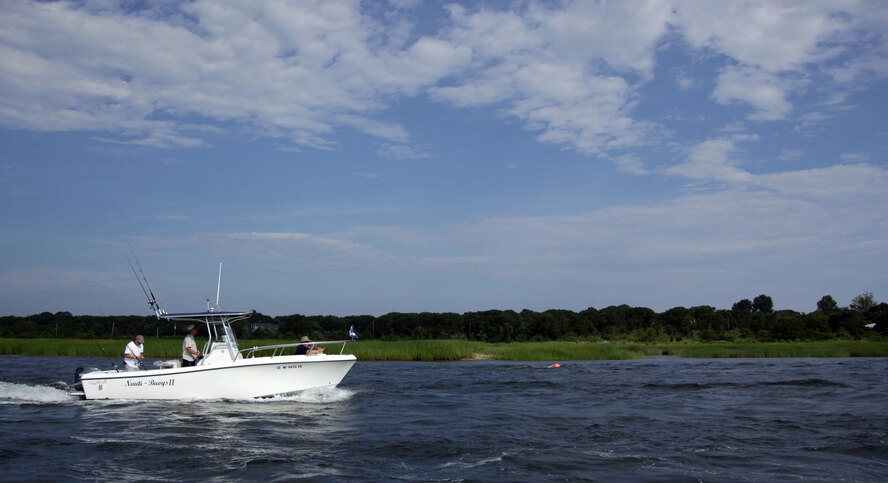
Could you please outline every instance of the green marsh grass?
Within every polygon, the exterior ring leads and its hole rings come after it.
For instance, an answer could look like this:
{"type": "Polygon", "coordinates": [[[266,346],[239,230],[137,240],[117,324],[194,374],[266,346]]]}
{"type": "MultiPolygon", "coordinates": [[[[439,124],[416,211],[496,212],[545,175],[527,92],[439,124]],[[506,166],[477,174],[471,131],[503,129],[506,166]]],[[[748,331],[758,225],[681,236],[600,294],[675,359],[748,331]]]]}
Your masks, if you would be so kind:
{"type": "Polygon", "coordinates": [[[364,341],[349,343],[346,347],[346,352],[354,354],[359,360],[376,361],[452,361],[472,358],[490,344],[461,340],[411,340],[409,341],[364,341]]]}
{"type": "Polygon", "coordinates": [[[661,348],[642,344],[622,343],[618,344],[604,343],[574,342],[529,342],[522,343],[487,344],[482,353],[494,359],[530,361],[587,360],[623,360],[636,359],[648,356],[661,355],[661,348]]]}
{"type": "MultiPolygon", "coordinates": [[[[359,341],[346,344],[344,353],[353,354],[363,361],[447,361],[488,359],[522,361],[607,360],[620,360],[637,359],[650,356],[670,355],[690,358],[759,358],[782,357],[888,357],[888,341],[868,340],[832,340],[828,341],[771,343],[753,342],[674,343],[662,344],[592,342],[538,342],[494,344],[462,340],[406,340],[402,341],[359,341]]],[[[0,338],[0,354],[10,355],[63,356],[106,356],[112,359],[122,358],[123,351],[128,340],[53,339],[49,338],[37,339],[0,338]]],[[[168,338],[145,340],[146,358],[178,358],[181,354],[181,340],[168,338]]],[[[258,346],[291,343],[296,341],[248,339],[240,341],[241,350],[258,346]]],[[[340,353],[340,344],[327,345],[327,353],[340,353]]],[[[198,339],[199,347],[206,339],[198,339]]]]}
{"type": "MultiPolygon", "coordinates": [[[[66,356],[105,356],[116,359],[122,359],[125,347],[130,339],[123,340],[101,339],[65,339],[43,338],[32,339],[0,338],[0,354],[9,355],[66,356]]],[[[181,356],[181,340],[173,339],[149,339],[145,340],[145,353],[148,358],[177,358],[181,356]]]]}
{"type": "Polygon", "coordinates": [[[888,357],[888,342],[884,341],[852,340],[833,340],[829,341],[764,343],[760,342],[734,343],[702,343],[659,345],[664,353],[689,358],[761,358],[784,357],[888,357]]]}

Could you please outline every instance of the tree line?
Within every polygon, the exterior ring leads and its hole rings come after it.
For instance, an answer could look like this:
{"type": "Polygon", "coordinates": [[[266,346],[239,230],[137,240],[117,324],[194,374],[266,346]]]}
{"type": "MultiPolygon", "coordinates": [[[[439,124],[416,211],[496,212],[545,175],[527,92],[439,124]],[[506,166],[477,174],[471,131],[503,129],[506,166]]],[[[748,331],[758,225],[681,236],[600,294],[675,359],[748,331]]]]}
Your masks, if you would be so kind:
{"type": "MultiPolygon", "coordinates": [[[[391,313],[380,316],[312,316],[300,315],[272,316],[256,313],[248,320],[234,324],[238,337],[294,340],[306,334],[315,340],[340,340],[346,337],[351,326],[366,340],[443,339],[464,339],[495,343],[564,340],[663,342],[691,340],[698,341],[779,341],[816,340],[879,337],[888,335],[888,304],[877,302],[869,291],[854,298],[848,307],[840,307],[830,295],[822,297],[813,313],[802,313],[790,310],[775,310],[771,297],[763,294],[751,299],[741,299],[728,310],[707,306],[677,307],[658,313],[648,308],[623,305],[578,311],[553,309],[540,312],[529,310],[492,310],[462,313],[391,313]]],[[[11,316],[0,317],[0,337],[44,338],[128,338],[140,333],[149,337],[182,337],[185,325],[156,319],[152,316],[75,316],[68,312],[45,312],[25,317],[11,316]]]]}

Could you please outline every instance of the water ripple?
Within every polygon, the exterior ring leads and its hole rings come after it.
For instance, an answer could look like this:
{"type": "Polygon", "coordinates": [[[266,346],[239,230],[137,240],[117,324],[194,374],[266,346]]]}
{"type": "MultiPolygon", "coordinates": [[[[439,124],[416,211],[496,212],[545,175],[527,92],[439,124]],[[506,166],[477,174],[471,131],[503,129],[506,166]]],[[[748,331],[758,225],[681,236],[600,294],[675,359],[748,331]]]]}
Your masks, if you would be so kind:
{"type": "Polygon", "coordinates": [[[70,399],[52,384],[76,366],[100,365],[89,358],[3,358],[0,370],[0,462],[7,480],[169,481],[174,480],[242,481],[246,480],[403,481],[745,481],[807,480],[888,481],[888,419],[883,402],[888,390],[888,359],[696,360],[657,358],[639,361],[572,362],[557,370],[546,370],[546,363],[358,363],[340,387],[257,400],[179,401],[81,401],[70,399]]]}

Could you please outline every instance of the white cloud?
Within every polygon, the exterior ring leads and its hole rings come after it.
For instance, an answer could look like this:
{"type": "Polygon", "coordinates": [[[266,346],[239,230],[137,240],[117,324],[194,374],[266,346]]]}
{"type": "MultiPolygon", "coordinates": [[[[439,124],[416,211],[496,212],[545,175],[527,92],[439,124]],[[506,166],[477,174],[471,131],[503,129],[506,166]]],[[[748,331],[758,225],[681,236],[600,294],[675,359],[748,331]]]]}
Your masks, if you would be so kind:
{"type": "Polygon", "coordinates": [[[550,10],[543,8],[531,8],[531,20],[539,23],[553,50],[561,57],[583,61],[601,59],[614,69],[633,71],[646,77],[651,75],[654,64],[654,53],[661,36],[666,33],[668,24],[673,18],[672,8],[669,2],[655,1],[645,1],[628,4],[619,2],[609,3],[596,3],[579,1],[568,3],[564,9],[550,10]],[[577,49],[577,45],[589,47],[577,49]]]}
{"type": "MultiPolygon", "coordinates": [[[[420,216],[405,202],[392,189],[384,207],[362,204],[367,192],[349,192],[344,201],[301,190],[305,205],[289,210],[237,202],[245,210],[224,218],[252,232],[194,234],[174,240],[178,247],[208,248],[267,259],[271,268],[293,264],[357,268],[355,272],[453,273],[460,281],[491,277],[499,288],[516,281],[596,289],[616,283],[624,293],[656,293],[682,286],[695,293],[718,280],[729,286],[744,279],[770,282],[781,269],[799,284],[843,270],[844,264],[886,259],[886,170],[877,163],[879,143],[821,149],[806,136],[861,126],[862,118],[843,124],[857,109],[868,116],[883,90],[863,91],[888,76],[888,12],[879,1],[635,1],[631,2],[533,1],[418,6],[417,2],[199,0],[191,2],[34,2],[0,1],[0,129],[45,131],[84,131],[106,151],[124,152],[121,146],[206,147],[226,135],[270,139],[281,151],[330,150],[364,136],[347,136],[354,130],[377,139],[370,151],[391,159],[419,159],[437,156],[439,132],[417,135],[426,101],[441,103],[429,111],[470,108],[486,117],[493,113],[531,132],[541,142],[614,163],[619,173],[664,177],[629,183],[654,187],[653,193],[619,193],[657,202],[624,204],[589,211],[567,208],[551,216],[492,216],[513,193],[529,205],[559,178],[538,176],[545,163],[525,161],[507,178],[533,184],[493,186],[493,192],[467,196],[444,224],[430,215],[419,226],[359,225],[367,220],[402,220],[420,216]],[[774,172],[780,165],[747,147],[756,141],[795,171],[774,172]],[[690,196],[669,194],[686,187],[702,188],[690,196]],[[666,156],[677,153],[675,163],[664,167],[666,156]]],[[[521,154],[479,151],[476,162],[514,169],[521,154]]],[[[354,166],[350,158],[334,170],[352,176],[378,180],[377,172],[354,166]]],[[[7,270],[2,282],[11,288],[19,277],[31,284],[43,272],[7,270]]],[[[4,170],[5,179],[24,180],[26,160],[10,160],[18,171],[4,170]]],[[[175,214],[158,219],[203,223],[175,214]]],[[[483,179],[464,188],[484,190],[483,179]]],[[[581,195],[567,189],[558,200],[581,195]]],[[[874,124],[871,132],[886,133],[883,125],[874,124]]],[[[354,183],[378,190],[377,183],[354,183]]],[[[863,276],[883,272],[869,267],[863,276]]],[[[550,159],[533,152],[528,159],[550,159]]]]}
{"type": "Polygon", "coordinates": [[[737,167],[739,161],[733,157],[736,147],[735,139],[719,138],[708,140],[691,147],[685,160],[664,170],[664,174],[679,176],[690,179],[721,182],[738,183],[744,183],[753,179],[749,173],[737,167]]]}
{"type": "Polygon", "coordinates": [[[880,2],[864,2],[850,4],[854,14],[846,16],[847,20],[854,27],[846,32],[843,41],[854,46],[855,55],[827,65],[823,69],[844,89],[859,90],[872,83],[888,77],[888,29],[888,15],[880,2]]]}
{"type": "Polygon", "coordinates": [[[849,98],[850,94],[849,92],[841,91],[836,91],[829,94],[826,100],[824,100],[823,104],[828,107],[839,106],[843,106],[849,98]]]}
{"type": "Polygon", "coordinates": [[[680,90],[687,91],[694,89],[699,87],[699,81],[694,79],[686,73],[682,71],[675,71],[675,80],[680,90]]]}
{"type": "Polygon", "coordinates": [[[793,108],[786,98],[787,90],[782,84],[779,78],[760,69],[732,66],[722,70],[717,79],[717,84],[712,96],[718,103],[728,105],[736,101],[741,101],[751,104],[756,110],[748,117],[752,120],[771,121],[784,119],[793,108]]]}
{"type": "Polygon", "coordinates": [[[840,156],[840,159],[845,162],[863,162],[868,161],[870,157],[868,153],[856,152],[851,153],[845,153],[840,156]]]}
{"type": "Polygon", "coordinates": [[[783,149],[778,156],[778,159],[788,161],[796,160],[801,158],[805,155],[805,151],[800,149],[783,149]]]}
{"type": "Polygon", "coordinates": [[[159,146],[202,145],[199,141],[169,131],[181,129],[175,121],[150,121],[156,113],[177,119],[191,115],[217,120],[236,120],[252,124],[267,135],[286,138],[297,144],[327,150],[336,144],[328,138],[338,126],[347,125],[384,139],[402,141],[408,137],[403,127],[370,119],[366,114],[383,108],[382,96],[411,92],[447,73],[467,55],[444,41],[422,38],[402,52],[371,44],[378,27],[362,17],[352,2],[273,2],[250,4],[216,1],[184,4],[178,17],[150,18],[139,13],[110,9],[100,13],[68,3],[3,2],[4,29],[0,37],[0,58],[6,66],[0,80],[0,125],[15,129],[54,130],[88,129],[114,132],[128,138],[119,142],[159,146]],[[183,12],[195,18],[188,22],[183,12]]]}
{"type": "Polygon", "coordinates": [[[399,142],[404,142],[408,140],[409,136],[405,129],[397,124],[385,123],[358,116],[344,114],[336,117],[336,121],[343,125],[351,126],[361,131],[379,138],[399,142]]]}
{"type": "Polygon", "coordinates": [[[377,150],[377,154],[383,157],[393,159],[421,159],[428,158],[431,156],[419,148],[405,145],[383,144],[377,150]]]}
{"type": "MultiPolygon", "coordinates": [[[[410,138],[406,127],[374,118],[396,98],[427,94],[458,107],[492,105],[538,134],[538,138],[591,156],[646,144],[662,127],[635,114],[639,88],[653,79],[659,43],[678,34],[690,47],[726,56],[711,98],[721,104],[745,103],[754,107],[750,120],[786,120],[812,66],[822,64],[840,82],[849,82],[862,72],[877,78],[888,75],[883,36],[872,35],[887,23],[873,3],[719,2],[681,1],[531,3],[471,9],[453,4],[443,7],[450,17],[439,32],[416,36],[409,18],[417,4],[410,0],[364,5],[354,1],[270,2],[245,3],[221,0],[155,4],[133,12],[114,2],[65,3],[1,2],[4,27],[0,33],[0,59],[5,67],[0,79],[0,127],[36,130],[90,130],[114,133],[95,137],[108,142],[161,147],[195,147],[209,144],[184,127],[192,116],[209,121],[235,121],[254,133],[317,149],[335,149],[337,129],[347,126],[387,141],[404,143],[410,138]]],[[[701,85],[682,71],[675,76],[681,90],[701,85]]]]}
{"type": "Polygon", "coordinates": [[[830,116],[821,112],[816,111],[812,111],[798,117],[793,130],[804,135],[810,135],[822,129],[826,121],[830,119],[830,116]]]}
{"type": "Polygon", "coordinates": [[[844,17],[835,13],[847,8],[854,9],[856,3],[833,4],[821,2],[804,2],[752,1],[724,3],[694,0],[684,1],[680,0],[675,3],[677,21],[687,41],[697,48],[709,48],[729,56],[744,65],[757,67],[769,73],[773,73],[797,70],[806,62],[820,61],[839,54],[838,50],[821,48],[820,44],[835,37],[851,27],[844,17]]]}
{"type": "Polygon", "coordinates": [[[849,81],[862,71],[888,73],[878,66],[883,65],[885,42],[884,36],[863,40],[866,36],[884,29],[888,23],[882,14],[880,20],[865,20],[874,11],[882,11],[878,2],[782,2],[776,1],[716,2],[677,0],[676,24],[689,44],[698,49],[706,49],[725,55],[735,63],[722,71],[712,97],[723,104],[739,101],[751,104],[756,109],[749,119],[768,121],[785,119],[792,109],[791,98],[799,93],[803,86],[798,83],[819,65],[825,67],[838,82],[849,81]],[[880,44],[876,48],[860,47],[868,42],[880,44]],[[842,68],[832,65],[841,58],[842,68]]]}
{"type": "Polygon", "coordinates": [[[632,5],[619,3],[598,4],[575,2],[556,10],[534,4],[525,12],[481,10],[471,13],[459,6],[450,7],[455,26],[447,35],[452,42],[470,46],[474,53],[472,65],[476,67],[448,85],[434,87],[429,90],[435,98],[463,107],[502,103],[504,112],[522,121],[528,129],[541,132],[538,140],[569,146],[582,153],[591,154],[643,144],[645,136],[656,127],[653,123],[636,120],[631,116],[634,86],[626,80],[633,75],[642,80],[651,77],[657,40],[666,32],[670,12],[667,4],[659,2],[632,5]]]}
{"type": "MultiPolygon", "coordinates": [[[[788,199],[806,200],[811,199],[831,204],[830,211],[853,209],[871,210],[888,197],[881,187],[888,182],[888,171],[878,166],[866,164],[838,164],[833,166],[822,168],[799,170],[755,176],[754,184],[776,192],[788,199]]],[[[871,214],[883,218],[883,209],[871,214]]],[[[855,216],[870,216],[866,213],[859,213],[855,216]]]]}
{"type": "Polygon", "coordinates": [[[201,138],[184,135],[184,132],[196,130],[205,131],[218,131],[210,126],[197,126],[165,121],[122,121],[117,126],[121,138],[117,139],[108,138],[97,136],[92,139],[103,143],[125,145],[145,146],[157,148],[178,147],[194,148],[208,146],[207,142],[201,138]]]}
{"type": "Polygon", "coordinates": [[[644,162],[635,156],[627,155],[617,157],[616,162],[618,170],[624,173],[636,175],[645,175],[650,174],[650,170],[646,169],[644,162]]]}
{"type": "Polygon", "coordinates": [[[883,52],[877,52],[875,53],[869,53],[850,60],[839,66],[827,68],[827,70],[837,83],[844,84],[850,84],[854,85],[864,82],[870,82],[888,77],[888,56],[883,52]]]}

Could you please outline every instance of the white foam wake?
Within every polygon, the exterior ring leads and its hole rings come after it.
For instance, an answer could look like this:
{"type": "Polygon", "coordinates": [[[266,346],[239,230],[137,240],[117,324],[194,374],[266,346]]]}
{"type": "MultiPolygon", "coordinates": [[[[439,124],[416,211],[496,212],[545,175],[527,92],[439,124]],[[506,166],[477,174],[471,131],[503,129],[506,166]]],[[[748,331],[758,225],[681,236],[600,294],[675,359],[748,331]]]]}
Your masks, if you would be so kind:
{"type": "Polygon", "coordinates": [[[72,399],[64,390],[47,386],[39,386],[13,383],[0,381],[0,403],[42,402],[40,403],[64,402],[72,399]]]}
{"type": "Polygon", "coordinates": [[[321,388],[309,389],[301,392],[278,396],[268,399],[271,401],[293,401],[310,404],[321,404],[339,402],[350,399],[355,393],[349,390],[337,387],[325,387],[321,388]]]}

